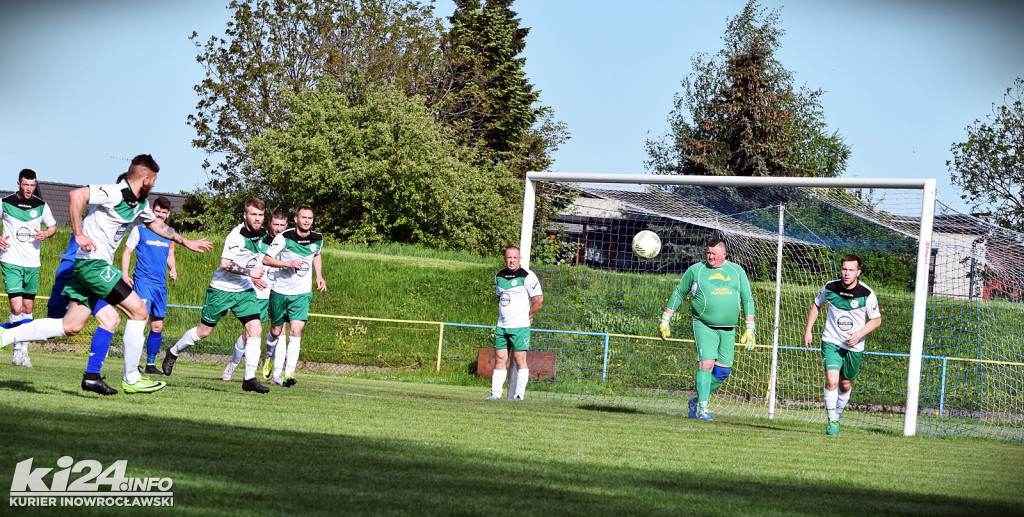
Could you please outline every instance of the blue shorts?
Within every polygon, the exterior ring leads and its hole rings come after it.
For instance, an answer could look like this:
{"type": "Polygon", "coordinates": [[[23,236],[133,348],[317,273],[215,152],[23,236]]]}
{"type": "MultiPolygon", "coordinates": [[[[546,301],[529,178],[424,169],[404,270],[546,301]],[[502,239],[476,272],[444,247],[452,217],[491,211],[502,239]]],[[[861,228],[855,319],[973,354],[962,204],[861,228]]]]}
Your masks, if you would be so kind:
{"type": "MultiPolygon", "coordinates": [[[[47,318],[61,319],[67,312],[69,305],[69,299],[62,295],[62,291],[73,274],[75,261],[62,259],[56,271],[55,279],[47,305],[47,318]]],[[[99,300],[91,313],[95,316],[100,310],[108,305],[105,301],[99,300]]]]}
{"type": "Polygon", "coordinates": [[[134,279],[133,291],[143,300],[151,317],[160,318],[165,318],[167,310],[167,290],[166,285],[157,285],[149,281],[142,279],[134,279]]]}

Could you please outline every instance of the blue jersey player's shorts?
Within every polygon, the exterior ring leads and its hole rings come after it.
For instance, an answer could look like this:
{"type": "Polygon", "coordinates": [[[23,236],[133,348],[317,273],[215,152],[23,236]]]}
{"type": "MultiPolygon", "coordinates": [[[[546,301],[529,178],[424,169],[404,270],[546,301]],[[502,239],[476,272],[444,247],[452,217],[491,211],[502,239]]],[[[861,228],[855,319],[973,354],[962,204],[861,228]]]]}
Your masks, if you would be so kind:
{"type": "Polygon", "coordinates": [[[144,279],[139,278],[134,280],[133,290],[144,302],[148,310],[151,317],[158,318],[165,318],[167,310],[167,290],[166,285],[157,285],[144,279]]]}

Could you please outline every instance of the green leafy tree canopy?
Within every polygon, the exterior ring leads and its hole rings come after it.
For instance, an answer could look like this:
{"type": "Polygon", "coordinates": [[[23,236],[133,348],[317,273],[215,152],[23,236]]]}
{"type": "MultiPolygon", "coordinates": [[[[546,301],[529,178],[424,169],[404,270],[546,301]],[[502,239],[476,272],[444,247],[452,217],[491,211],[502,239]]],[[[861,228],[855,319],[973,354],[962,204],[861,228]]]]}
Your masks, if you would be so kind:
{"type": "Polygon", "coordinates": [[[287,113],[279,128],[270,129],[246,142],[251,158],[247,173],[268,179],[254,186],[252,193],[267,200],[269,206],[294,207],[301,204],[324,208],[316,211],[318,229],[351,242],[370,244],[389,242],[422,244],[432,248],[496,253],[518,235],[518,201],[522,196],[522,184],[501,167],[480,164],[475,150],[457,147],[450,129],[436,120],[421,97],[409,97],[394,86],[370,87],[354,100],[335,82],[325,78],[317,87],[286,95],[287,113]]]}
{"type": "Polygon", "coordinates": [[[951,174],[951,182],[962,189],[961,196],[975,210],[991,210],[994,223],[1024,233],[1024,104],[1024,78],[1017,77],[1012,88],[1007,88],[1002,105],[994,105],[986,123],[978,120],[966,128],[967,138],[964,142],[952,144],[953,159],[946,162],[951,174]]]}

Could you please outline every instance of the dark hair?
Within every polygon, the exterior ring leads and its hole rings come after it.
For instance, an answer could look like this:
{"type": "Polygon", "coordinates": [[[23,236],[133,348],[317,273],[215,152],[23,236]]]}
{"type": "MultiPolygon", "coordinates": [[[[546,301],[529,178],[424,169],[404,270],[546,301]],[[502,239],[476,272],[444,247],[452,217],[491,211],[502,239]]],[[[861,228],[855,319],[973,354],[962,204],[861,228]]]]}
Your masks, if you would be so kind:
{"type": "Polygon", "coordinates": [[[244,205],[245,209],[251,206],[261,211],[265,211],[265,203],[258,198],[250,198],[244,205]]]}
{"type": "Polygon", "coordinates": [[[723,239],[717,238],[713,238],[708,241],[706,246],[707,248],[711,248],[716,247],[720,245],[724,247],[727,247],[725,242],[723,239]]]}
{"type": "Polygon", "coordinates": [[[30,169],[25,168],[20,171],[19,176],[19,183],[23,179],[33,180],[37,180],[36,172],[30,169]]]}
{"type": "Polygon", "coordinates": [[[853,254],[848,254],[841,257],[840,265],[845,262],[857,262],[857,268],[861,270],[862,264],[861,259],[857,255],[853,254]]]}
{"type": "Polygon", "coordinates": [[[167,210],[171,210],[171,204],[170,200],[163,196],[159,196],[159,197],[155,199],[153,205],[155,208],[159,208],[167,210]]]}
{"type": "Polygon", "coordinates": [[[126,180],[128,175],[128,173],[126,172],[121,174],[116,178],[115,183],[119,183],[126,180]]]}
{"type": "Polygon", "coordinates": [[[296,218],[300,212],[304,210],[309,210],[312,214],[313,210],[308,205],[303,205],[296,208],[295,213],[296,218]]]}
{"type": "Polygon", "coordinates": [[[271,217],[272,220],[275,219],[281,220],[282,219],[287,221],[288,217],[285,211],[279,209],[275,211],[274,211],[271,217]]]}
{"type": "Polygon", "coordinates": [[[129,171],[137,167],[144,167],[155,173],[159,172],[160,168],[151,155],[147,154],[139,154],[132,159],[130,164],[129,171]]]}

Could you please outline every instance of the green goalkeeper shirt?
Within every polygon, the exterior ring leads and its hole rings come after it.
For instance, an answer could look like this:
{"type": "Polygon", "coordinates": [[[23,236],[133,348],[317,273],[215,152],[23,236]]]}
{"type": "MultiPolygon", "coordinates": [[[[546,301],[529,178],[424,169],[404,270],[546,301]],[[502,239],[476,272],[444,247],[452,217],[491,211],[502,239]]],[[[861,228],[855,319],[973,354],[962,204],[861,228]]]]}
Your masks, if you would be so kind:
{"type": "Polygon", "coordinates": [[[743,269],[737,264],[726,261],[718,268],[711,268],[706,261],[701,261],[687,269],[668,303],[668,309],[675,311],[686,297],[691,296],[692,316],[709,326],[716,327],[734,327],[738,324],[740,309],[747,317],[754,314],[753,300],[748,279],[743,269]]]}

